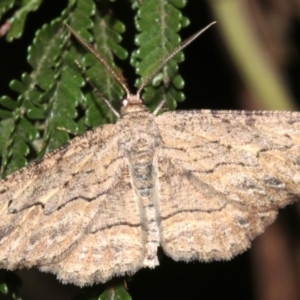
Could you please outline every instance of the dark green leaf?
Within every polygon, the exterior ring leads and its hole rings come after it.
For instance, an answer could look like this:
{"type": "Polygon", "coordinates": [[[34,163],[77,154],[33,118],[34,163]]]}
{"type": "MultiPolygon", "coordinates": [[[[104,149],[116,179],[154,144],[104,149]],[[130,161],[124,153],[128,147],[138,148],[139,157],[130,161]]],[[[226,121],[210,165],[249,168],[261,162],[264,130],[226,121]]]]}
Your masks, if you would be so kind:
{"type": "MultiPolygon", "coordinates": [[[[135,37],[135,42],[140,48],[132,54],[131,63],[135,68],[138,73],[144,81],[180,43],[181,39],[177,33],[182,27],[188,25],[188,19],[182,15],[178,8],[182,8],[187,2],[183,0],[148,0],[139,5],[136,22],[136,28],[142,32],[135,37]]],[[[143,97],[147,104],[151,102],[151,107],[155,108],[162,100],[166,100],[170,110],[176,108],[176,103],[183,100],[184,96],[179,90],[183,88],[184,84],[183,80],[178,75],[178,68],[177,63],[183,61],[183,55],[178,54],[155,76],[153,82],[153,88],[146,88],[143,97]],[[160,83],[163,87],[163,89],[157,87],[160,83]]],[[[137,80],[136,86],[141,85],[141,80],[137,80]]]]}
{"type": "Polygon", "coordinates": [[[11,143],[10,136],[12,132],[12,122],[13,124],[12,118],[8,118],[10,119],[1,120],[0,123],[0,141],[1,139],[0,148],[0,156],[4,158],[8,148],[11,143]]]}
{"type": "Polygon", "coordinates": [[[132,299],[123,285],[119,285],[107,288],[101,295],[98,299],[101,300],[130,300],[132,299]]]}
{"type": "Polygon", "coordinates": [[[9,289],[8,288],[7,284],[3,282],[0,282],[0,293],[3,294],[8,294],[9,289]]]}
{"type": "Polygon", "coordinates": [[[2,16],[5,12],[6,12],[12,7],[14,6],[15,2],[15,0],[1,0],[0,5],[0,20],[2,16]]]}
{"type": "Polygon", "coordinates": [[[10,19],[11,25],[10,29],[6,37],[7,40],[10,41],[21,36],[23,32],[26,19],[29,13],[38,9],[42,2],[42,0],[25,0],[27,1],[23,1],[22,6],[19,10],[16,10],[12,18],[10,19]]]}
{"type": "MultiPolygon", "coordinates": [[[[113,62],[113,53],[117,55],[121,60],[128,56],[127,51],[118,44],[121,40],[120,33],[124,31],[124,26],[120,26],[122,22],[118,21],[118,26],[115,27],[121,31],[121,32],[116,31],[114,26],[115,22],[113,18],[105,13],[101,19],[99,16],[100,12],[95,17],[96,25],[93,30],[96,38],[97,49],[106,60],[117,70],[117,69],[113,62]]],[[[92,55],[87,54],[83,61],[85,67],[92,66],[87,70],[87,74],[91,81],[98,89],[102,93],[105,98],[109,100],[114,107],[118,109],[120,100],[123,96],[124,92],[120,85],[116,81],[102,65],[102,64],[95,59],[92,55]]],[[[88,105],[86,124],[94,126],[107,123],[107,121],[114,122],[116,117],[114,115],[103,101],[97,97],[91,97],[87,103],[88,105]],[[98,112],[93,112],[96,107],[102,111],[102,118],[98,112]],[[96,116],[100,118],[97,121],[96,116]]]]}
{"type": "Polygon", "coordinates": [[[16,101],[11,98],[7,96],[2,96],[0,99],[0,106],[1,106],[10,110],[13,110],[17,108],[17,104],[16,101]]]}

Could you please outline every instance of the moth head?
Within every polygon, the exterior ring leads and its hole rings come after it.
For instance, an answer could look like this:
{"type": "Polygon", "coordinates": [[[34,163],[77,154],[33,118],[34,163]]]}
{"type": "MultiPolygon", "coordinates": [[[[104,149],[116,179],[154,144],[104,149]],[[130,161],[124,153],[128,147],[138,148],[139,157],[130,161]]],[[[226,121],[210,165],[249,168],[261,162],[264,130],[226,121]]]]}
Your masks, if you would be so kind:
{"type": "Polygon", "coordinates": [[[126,95],[126,96],[121,102],[121,115],[123,116],[129,113],[133,113],[142,111],[146,111],[148,110],[144,103],[143,99],[141,98],[139,94],[132,94],[130,93],[126,95]]]}

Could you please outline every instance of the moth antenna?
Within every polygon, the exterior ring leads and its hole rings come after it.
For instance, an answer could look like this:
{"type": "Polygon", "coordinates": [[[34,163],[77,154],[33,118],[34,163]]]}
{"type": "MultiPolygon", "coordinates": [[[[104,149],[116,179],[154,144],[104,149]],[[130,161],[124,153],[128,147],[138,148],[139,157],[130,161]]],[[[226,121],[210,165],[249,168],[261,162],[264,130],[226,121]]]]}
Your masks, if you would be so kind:
{"type": "Polygon", "coordinates": [[[123,76],[115,71],[100,53],[96,50],[94,46],[86,41],[77,33],[66,23],[63,24],[68,28],[68,29],[80,43],[86,50],[93,54],[95,58],[105,66],[105,67],[109,72],[118,82],[123,88],[128,96],[131,95],[131,94],[125,80],[123,76]]]}
{"type": "Polygon", "coordinates": [[[120,115],[111,104],[108,99],[107,100],[104,96],[93,83],[87,75],[83,67],[76,59],[75,62],[78,67],[81,71],[81,72],[85,79],[91,86],[93,88],[93,92],[104,102],[115,116],[119,119],[120,117],[120,115]]]}
{"type": "Polygon", "coordinates": [[[161,63],[150,74],[150,75],[145,78],[142,82],[136,94],[138,96],[139,96],[141,92],[145,87],[153,78],[158,72],[159,70],[165,66],[167,62],[173,58],[179,52],[187,46],[214,24],[216,24],[216,21],[214,21],[188,38],[184,41],[170,54],[166,57],[162,59],[161,63]]]}

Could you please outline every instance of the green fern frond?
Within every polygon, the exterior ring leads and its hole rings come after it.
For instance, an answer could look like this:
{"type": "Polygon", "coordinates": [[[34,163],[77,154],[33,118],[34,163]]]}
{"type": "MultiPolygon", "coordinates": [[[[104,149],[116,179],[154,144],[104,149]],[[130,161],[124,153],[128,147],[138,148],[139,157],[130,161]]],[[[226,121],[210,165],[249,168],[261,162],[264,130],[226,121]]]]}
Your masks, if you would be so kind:
{"type": "Polygon", "coordinates": [[[132,299],[125,288],[123,284],[119,284],[113,288],[107,289],[104,291],[98,299],[99,300],[108,300],[115,299],[126,300],[130,300],[132,299]]]}
{"type": "MultiPolygon", "coordinates": [[[[29,13],[35,11],[39,8],[43,1],[44,0],[26,0],[28,1],[23,1],[22,6],[15,11],[12,18],[10,20],[11,26],[9,31],[6,37],[7,41],[11,41],[15,39],[20,37],[22,35],[27,17],[29,13]]],[[[11,5],[12,7],[12,3],[10,3],[11,5]]]]}
{"type": "MultiPolygon", "coordinates": [[[[186,0],[149,0],[144,2],[139,6],[136,18],[136,27],[141,33],[136,36],[135,41],[139,47],[132,55],[131,62],[137,72],[143,80],[148,76],[156,69],[163,59],[179,45],[181,40],[178,31],[184,26],[188,26],[188,19],[183,16],[179,9],[185,6],[186,0]]],[[[156,75],[152,81],[152,86],[146,87],[143,97],[145,101],[153,110],[164,98],[170,110],[176,108],[176,103],[184,100],[184,95],[180,90],[184,87],[184,82],[182,78],[178,73],[178,63],[184,60],[183,52],[181,52],[168,62],[161,72],[156,75]]],[[[141,79],[135,84],[139,86],[141,79]]],[[[136,2],[133,6],[137,6],[136,2]]]]}
{"type": "MultiPolygon", "coordinates": [[[[0,133],[2,144],[0,151],[2,162],[1,174],[4,176],[26,165],[28,154],[32,160],[66,143],[69,139],[68,131],[75,135],[78,131],[77,123],[73,120],[77,117],[77,106],[84,96],[80,88],[84,81],[74,61],[77,57],[74,51],[65,51],[69,43],[70,46],[69,34],[63,24],[66,20],[79,14],[80,4],[85,1],[71,1],[68,7],[59,18],[37,31],[33,44],[28,51],[28,61],[33,69],[31,73],[22,75],[22,81],[13,80],[10,85],[11,89],[19,93],[18,102],[6,96],[0,98],[0,105],[5,108],[0,110],[0,115],[6,119],[0,122],[0,133]],[[39,146],[35,149],[37,143],[33,143],[39,136],[40,131],[42,136],[39,142],[39,146]]],[[[83,14],[91,16],[94,12],[94,6],[90,5],[89,13],[87,13],[87,7],[85,4],[83,14]]]]}
{"type": "MultiPolygon", "coordinates": [[[[116,71],[121,72],[114,63],[114,54],[120,59],[126,59],[128,55],[127,51],[119,45],[122,39],[120,34],[125,31],[125,27],[123,23],[113,18],[113,16],[109,14],[108,7],[97,7],[97,12],[93,29],[93,33],[95,38],[95,42],[98,50],[101,54],[116,71]]],[[[112,76],[107,71],[91,54],[87,53],[83,58],[82,63],[87,69],[87,74],[91,81],[103,95],[107,99],[108,99],[117,110],[119,106],[119,100],[124,96],[124,91],[112,76]]],[[[89,126],[94,127],[110,122],[114,122],[116,118],[104,102],[95,95],[92,92],[87,99],[88,108],[86,114],[86,122],[89,126]]]]}
{"type": "MultiPolygon", "coordinates": [[[[29,50],[28,60],[33,68],[31,74],[24,73],[22,76],[22,81],[14,80],[10,83],[10,88],[20,94],[15,105],[16,107],[11,114],[11,118],[1,121],[1,130],[2,140],[6,146],[2,150],[1,155],[3,159],[1,172],[4,176],[14,171],[27,164],[26,156],[30,153],[29,144],[31,142],[39,137],[39,132],[35,126],[35,119],[41,119],[41,123],[46,120],[46,106],[41,101],[45,95],[49,96],[55,92],[55,88],[53,84],[56,75],[53,69],[57,55],[57,48],[59,48],[62,42],[61,34],[60,30],[61,26],[59,21],[55,21],[47,25],[37,32],[33,45],[29,50]],[[9,128],[9,132],[4,129],[9,128]],[[51,43],[47,42],[51,39],[51,43]]],[[[3,96],[0,100],[0,104],[9,103],[13,109],[13,100],[3,96]]]]}
{"type": "MultiPolygon", "coordinates": [[[[8,112],[9,118],[4,119],[0,121],[0,139],[1,141],[0,152],[2,159],[1,169],[0,170],[2,175],[5,176],[15,171],[24,166],[27,162],[26,157],[30,151],[28,144],[31,141],[38,138],[39,134],[38,130],[28,121],[24,115],[25,113],[24,109],[19,107],[11,113],[8,112]]],[[[2,102],[6,98],[2,98],[0,102],[4,103],[2,102]]],[[[6,99],[10,99],[7,96],[6,99]]]]}
{"type": "Polygon", "coordinates": [[[72,0],[71,6],[73,9],[71,10],[69,15],[67,19],[67,23],[86,40],[89,42],[93,42],[93,37],[89,30],[92,28],[94,23],[91,17],[95,15],[95,8],[96,10],[95,2],[93,1],[76,0],[72,0]]]}

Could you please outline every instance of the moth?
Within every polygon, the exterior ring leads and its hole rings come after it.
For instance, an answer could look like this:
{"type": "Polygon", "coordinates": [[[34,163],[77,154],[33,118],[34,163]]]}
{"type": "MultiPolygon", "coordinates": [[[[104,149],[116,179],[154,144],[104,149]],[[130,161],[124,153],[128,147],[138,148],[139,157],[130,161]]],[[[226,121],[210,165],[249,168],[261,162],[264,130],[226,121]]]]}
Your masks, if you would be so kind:
{"type": "Polygon", "coordinates": [[[120,115],[110,106],[118,117],[116,124],[106,124],[75,138],[64,146],[46,155],[40,161],[35,162],[0,181],[0,268],[11,269],[37,267],[42,271],[54,273],[63,282],[83,286],[106,281],[115,276],[134,273],[141,268],[158,266],[157,250],[160,245],[164,252],[176,261],[201,261],[228,260],[249,248],[252,240],[274,221],[278,209],[297,200],[300,193],[300,116],[299,112],[241,111],[215,111],[211,110],[171,111],[158,115],[159,107],[152,114],[143,103],[140,93],[158,71],[175,55],[214,23],[212,23],[175,49],[141,85],[136,94],[131,94],[123,78],[108,65],[99,53],[68,26],[70,30],[83,46],[102,62],[128,94],[123,100],[120,115]]]}

